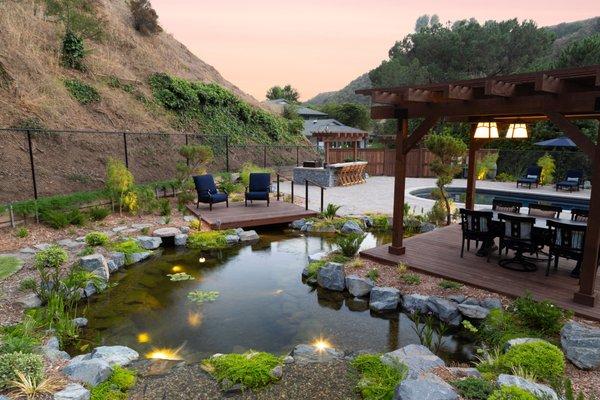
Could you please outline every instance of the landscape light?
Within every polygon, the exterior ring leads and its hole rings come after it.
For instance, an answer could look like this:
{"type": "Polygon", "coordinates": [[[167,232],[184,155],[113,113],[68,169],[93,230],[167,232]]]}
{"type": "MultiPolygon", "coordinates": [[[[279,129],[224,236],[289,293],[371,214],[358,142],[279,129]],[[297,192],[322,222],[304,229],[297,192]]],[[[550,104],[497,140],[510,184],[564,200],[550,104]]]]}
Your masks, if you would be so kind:
{"type": "Polygon", "coordinates": [[[476,130],[474,134],[474,139],[492,139],[499,138],[498,128],[496,122],[478,122],[476,130]]]}
{"type": "Polygon", "coordinates": [[[175,349],[175,350],[167,348],[160,349],[155,349],[145,355],[146,358],[151,359],[166,360],[175,361],[182,360],[182,358],[179,354],[179,349],[175,349]]]}
{"type": "Polygon", "coordinates": [[[172,272],[173,272],[177,273],[183,271],[183,268],[181,266],[177,266],[177,265],[172,267],[172,272]]]}
{"type": "Polygon", "coordinates": [[[138,342],[141,343],[141,344],[150,342],[150,336],[148,333],[144,332],[140,333],[139,333],[137,337],[138,342]]]}
{"type": "Polygon", "coordinates": [[[317,338],[312,344],[313,348],[314,346],[318,352],[322,352],[328,349],[332,348],[331,344],[326,340],[322,338],[317,338]]]}
{"type": "Polygon", "coordinates": [[[507,132],[506,133],[506,138],[509,139],[527,139],[528,137],[528,133],[527,129],[526,124],[522,123],[511,123],[508,128],[507,132]]]}
{"type": "Polygon", "coordinates": [[[203,257],[200,257],[199,259],[199,263],[203,263],[207,260],[203,257]]]}

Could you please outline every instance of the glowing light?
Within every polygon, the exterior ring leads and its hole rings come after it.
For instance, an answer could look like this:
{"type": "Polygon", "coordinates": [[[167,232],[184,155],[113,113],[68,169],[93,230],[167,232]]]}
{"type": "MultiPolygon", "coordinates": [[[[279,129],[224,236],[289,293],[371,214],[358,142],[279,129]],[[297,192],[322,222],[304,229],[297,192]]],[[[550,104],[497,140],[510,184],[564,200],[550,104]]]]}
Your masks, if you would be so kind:
{"type": "Polygon", "coordinates": [[[137,337],[138,342],[141,343],[141,344],[150,342],[151,339],[149,334],[145,332],[141,332],[143,333],[139,333],[137,337]]]}
{"type": "Polygon", "coordinates": [[[274,295],[278,296],[276,295],[279,295],[283,294],[284,291],[281,289],[279,289],[275,291],[274,294],[274,295]]]}
{"type": "Polygon", "coordinates": [[[320,339],[316,339],[312,344],[313,348],[314,346],[318,352],[322,352],[328,349],[332,348],[332,345],[326,340],[322,338],[318,338],[320,339]]]}
{"type": "Polygon", "coordinates": [[[509,139],[527,139],[528,137],[528,133],[526,124],[522,123],[512,123],[514,124],[510,124],[506,133],[506,138],[509,139]]]}
{"type": "Polygon", "coordinates": [[[184,269],[180,266],[173,266],[172,268],[172,272],[178,273],[176,272],[182,272],[183,270],[184,269]]]}
{"type": "Polygon", "coordinates": [[[499,138],[498,128],[496,122],[479,122],[477,125],[476,130],[474,134],[474,139],[490,139],[499,138]]]}
{"type": "Polygon", "coordinates": [[[175,349],[163,348],[161,349],[155,349],[145,355],[146,358],[151,359],[165,360],[169,360],[173,361],[182,360],[182,358],[179,354],[179,349],[175,349]]]}
{"type": "Polygon", "coordinates": [[[190,312],[189,311],[187,320],[189,325],[192,327],[197,327],[201,325],[203,319],[203,315],[201,313],[195,312],[190,312]]]}
{"type": "Polygon", "coordinates": [[[200,257],[199,259],[199,263],[203,263],[207,260],[203,257],[200,257]]]}

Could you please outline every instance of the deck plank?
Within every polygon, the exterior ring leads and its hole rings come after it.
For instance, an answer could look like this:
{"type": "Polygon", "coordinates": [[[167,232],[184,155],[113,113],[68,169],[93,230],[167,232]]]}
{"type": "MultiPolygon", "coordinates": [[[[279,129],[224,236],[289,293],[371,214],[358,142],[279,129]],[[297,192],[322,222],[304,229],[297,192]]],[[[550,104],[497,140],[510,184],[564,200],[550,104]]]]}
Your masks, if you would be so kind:
{"type": "MultiPolygon", "coordinates": [[[[559,270],[551,273],[550,277],[545,277],[545,263],[539,263],[539,271],[527,273],[509,270],[498,266],[499,255],[495,253],[488,264],[485,259],[476,256],[473,241],[470,253],[465,250],[464,258],[460,259],[461,234],[459,225],[453,225],[405,239],[406,254],[400,256],[389,254],[387,245],[377,247],[361,252],[361,256],[385,264],[395,265],[402,262],[417,271],[467,284],[511,297],[519,297],[530,291],[537,300],[546,299],[550,300],[560,307],[573,310],[577,315],[595,320],[600,320],[600,306],[589,307],[572,302],[573,295],[578,289],[578,280],[572,278],[568,275],[575,263],[561,259],[559,270]]],[[[600,291],[600,279],[596,289],[600,291]]]]}
{"type": "Polygon", "coordinates": [[[198,209],[193,205],[187,205],[189,211],[213,229],[219,227],[224,229],[231,228],[239,228],[255,227],[279,224],[289,223],[297,219],[306,218],[318,215],[317,211],[307,210],[301,206],[281,201],[272,201],[267,208],[266,202],[256,202],[245,207],[243,202],[230,203],[228,209],[224,203],[215,204],[211,212],[208,206],[201,204],[198,209]]]}

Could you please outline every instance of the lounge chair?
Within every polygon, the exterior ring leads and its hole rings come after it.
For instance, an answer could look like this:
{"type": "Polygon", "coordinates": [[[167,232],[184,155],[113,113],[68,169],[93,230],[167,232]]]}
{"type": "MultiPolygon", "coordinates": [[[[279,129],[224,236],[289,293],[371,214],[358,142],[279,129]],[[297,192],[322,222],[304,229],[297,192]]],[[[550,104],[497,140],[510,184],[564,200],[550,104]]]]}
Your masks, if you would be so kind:
{"type": "Polygon", "coordinates": [[[566,175],[565,180],[556,183],[556,192],[560,189],[568,190],[571,192],[575,190],[579,191],[580,187],[582,187],[583,183],[583,170],[569,170],[566,175]]]}
{"type": "Polygon", "coordinates": [[[538,166],[531,166],[527,168],[525,176],[522,177],[517,180],[517,188],[520,184],[523,188],[526,184],[530,190],[533,184],[538,188],[542,171],[542,168],[538,166]]]}
{"type": "Polygon", "coordinates": [[[226,202],[226,207],[228,207],[228,193],[224,191],[223,192],[219,192],[215,184],[213,176],[209,174],[205,174],[207,175],[195,176],[193,178],[194,182],[197,193],[197,208],[199,207],[199,203],[205,203],[209,204],[209,208],[212,212],[212,205],[221,202],[226,202]]]}
{"type": "Polygon", "coordinates": [[[249,176],[249,185],[246,189],[245,196],[245,206],[247,207],[249,199],[251,203],[255,200],[260,200],[267,201],[267,207],[270,203],[271,179],[271,175],[268,173],[251,173],[249,176]]]}

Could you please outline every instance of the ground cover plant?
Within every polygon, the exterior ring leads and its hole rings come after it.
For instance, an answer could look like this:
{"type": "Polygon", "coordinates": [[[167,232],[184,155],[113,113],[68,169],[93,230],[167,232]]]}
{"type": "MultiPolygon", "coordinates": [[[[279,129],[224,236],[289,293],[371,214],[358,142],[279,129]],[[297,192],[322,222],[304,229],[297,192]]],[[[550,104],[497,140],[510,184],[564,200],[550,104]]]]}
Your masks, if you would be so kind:
{"type": "Polygon", "coordinates": [[[21,269],[23,265],[23,261],[15,256],[0,256],[0,281],[12,275],[21,269]]]}
{"type": "Polygon", "coordinates": [[[226,236],[233,233],[230,231],[204,231],[200,232],[194,232],[190,233],[188,237],[187,246],[192,249],[207,250],[223,249],[228,246],[226,236]]]}
{"type": "Polygon", "coordinates": [[[18,352],[8,353],[0,354],[0,389],[5,388],[10,385],[11,382],[18,380],[17,371],[21,372],[28,376],[41,380],[43,377],[43,360],[40,355],[32,354],[25,354],[18,352]]]}
{"type": "Polygon", "coordinates": [[[392,400],[395,389],[401,381],[405,378],[408,371],[407,367],[403,364],[399,364],[392,366],[383,363],[380,359],[380,355],[376,354],[363,354],[354,358],[350,364],[359,372],[360,376],[357,386],[357,391],[359,391],[363,398],[367,400],[392,400]]]}
{"type": "Polygon", "coordinates": [[[91,232],[85,235],[85,242],[88,246],[95,247],[100,246],[104,246],[109,243],[109,239],[108,235],[102,232],[91,232]]]}
{"type": "Polygon", "coordinates": [[[241,354],[230,354],[215,356],[204,360],[202,365],[204,369],[212,375],[221,383],[226,380],[232,384],[240,383],[246,388],[260,388],[278,380],[272,373],[272,369],[283,364],[282,358],[269,353],[261,352],[251,350],[241,354]]]}
{"type": "Polygon", "coordinates": [[[349,233],[351,234],[340,235],[336,238],[335,242],[339,247],[342,254],[347,257],[354,257],[357,253],[366,235],[362,233],[349,233]]]}
{"type": "Polygon", "coordinates": [[[480,378],[472,377],[467,377],[467,378],[450,382],[458,391],[461,396],[466,399],[471,400],[487,400],[488,398],[496,388],[496,385],[491,382],[485,380],[480,378]]]}
{"type": "Polygon", "coordinates": [[[141,247],[134,239],[128,239],[123,241],[112,243],[107,246],[109,249],[115,252],[119,252],[124,253],[127,265],[128,264],[132,263],[132,255],[136,253],[142,253],[150,251],[141,247]]]}
{"type": "Polygon", "coordinates": [[[113,367],[112,374],[108,380],[92,388],[90,400],[125,400],[128,398],[127,391],[135,385],[137,379],[135,372],[117,365],[113,367]]]}

